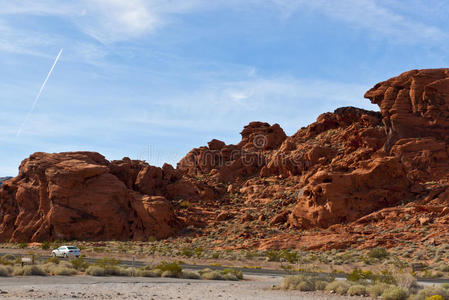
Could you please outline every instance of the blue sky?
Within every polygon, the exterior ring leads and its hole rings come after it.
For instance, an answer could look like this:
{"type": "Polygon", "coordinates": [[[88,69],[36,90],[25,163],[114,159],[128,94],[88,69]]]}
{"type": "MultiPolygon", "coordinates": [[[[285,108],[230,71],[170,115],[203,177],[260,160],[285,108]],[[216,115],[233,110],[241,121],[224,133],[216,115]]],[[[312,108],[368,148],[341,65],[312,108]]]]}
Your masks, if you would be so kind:
{"type": "Polygon", "coordinates": [[[0,134],[0,175],[15,175],[20,161],[36,151],[53,152],[84,150],[100,152],[111,160],[126,156],[146,160],[157,166],[165,162],[174,164],[190,150],[216,138],[232,143],[238,142],[243,125],[255,120],[281,124],[288,135],[314,121],[319,114],[347,105],[378,110],[363,97],[363,92],[378,82],[410,69],[444,67],[448,66],[449,42],[448,20],[449,6],[448,1],[344,0],[121,0],[0,0],[0,134]],[[16,135],[60,48],[64,50],[32,114],[25,124],[21,135],[16,135]]]}

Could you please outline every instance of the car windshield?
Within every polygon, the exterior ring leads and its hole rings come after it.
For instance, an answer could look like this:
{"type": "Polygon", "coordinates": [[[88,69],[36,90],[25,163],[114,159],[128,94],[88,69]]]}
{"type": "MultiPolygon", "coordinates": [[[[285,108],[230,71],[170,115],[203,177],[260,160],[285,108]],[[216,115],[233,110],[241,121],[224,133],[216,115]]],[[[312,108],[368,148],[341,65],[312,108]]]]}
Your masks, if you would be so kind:
{"type": "Polygon", "coordinates": [[[66,247],[70,250],[77,250],[77,248],[73,246],[66,247]]]}

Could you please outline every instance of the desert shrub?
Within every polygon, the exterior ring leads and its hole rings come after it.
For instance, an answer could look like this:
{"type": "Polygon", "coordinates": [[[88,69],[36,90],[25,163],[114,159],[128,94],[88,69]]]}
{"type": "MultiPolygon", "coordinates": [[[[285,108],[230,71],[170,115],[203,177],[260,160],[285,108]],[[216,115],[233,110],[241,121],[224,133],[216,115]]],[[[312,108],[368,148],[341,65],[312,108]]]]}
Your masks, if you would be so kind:
{"type": "Polygon", "coordinates": [[[46,250],[50,249],[51,243],[48,241],[44,241],[43,243],[42,241],[41,248],[41,249],[46,250]]]}
{"type": "Polygon", "coordinates": [[[280,287],[281,289],[298,290],[305,291],[324,290],[329,282],[333,281],[333,277],[315,276],[310,276],[299,274],[301,275],[286,276],[282,281],[280,287]]]}
{"type": "Polygon", "coordinates": [[[444,283],[440,285],[441,288],[449,290],[449,283],[444,283]]]}
{"type": "Polygon", "coordinates": [[[187,271],[183,271],[181,277],[185,279],[199,279],[201,278],[199,274],[195,272],[187,271]]]}
{"type": "Polygon", "coordinates": [[[234,269],[235,268],[226,268],[222,271],[224,275],[229,274],[235,275],[234,276],[238,279],[243,279],[243,275],[242,271],[234,269]]]}
{"type": "Polygon", "coordinates": [[[205,272],[201,274],[201,278],[205,280],[224,280],[224,276],[218,271],[213,271],[209,272],[205,272]]]}
{"type": "Polygon", "coordinates": [[[66,267],[67,266],[59,266],[59,265],[52,269],[52,274],[56,275],[67,276],[76,275],[77,273],[77,271],[75,269],[66,267]]]}
{"type": "Polygon", "coordinates": [[[169,271],[175,275],[177,276],[181,275],[182,271],[182,269],[178,263],[176,262],[161,262],[160,264],[156,265],[154,269],[158,269],[162,271],[162,272],[169,271]]]}
{"type": "Polygon", "coordinates": [[[449,265],[442,265],[440,268],[441,271],[445,272],[449,272],[449,265]]]}
{"type": "Polygon", "coordinates": [[[391,271],[386,269],[381,271],[380,275],[376,275],[372,278],[377,282],[385,283],[387,284],[394,285],[398,284],[396,283],[395,274],[391,271]]]}
{"type": "Polygon", "coordinates": [[[102,267],[94,265],[90,266],[89,266],[86,271],[86,274],[93,276],[106,276],[105,269],[102,267]]]}
{"type": "Polygon", "coordinates": [[[372,279],[373,277],[373,273],[370,271],[363,271],[360,269],[355,269],[349,274],[348,274],[346,279],[350,281],[356,282],[362,280],[372,279]]]}
{"type": "Polygon", "coordinates": [[[313,282],[311,281],[303,281],[299,282],[296,288],[301,291],[315,291],[315,286],[313,282]]]}
{"type": "Polygon", "coordinates": [[[203,255],[204,251],[204,248],[196,248],[194,249],[195,255],[198,259],[199,258],[203,255]]]}
{"type": "Polygon", "coordinates": [[[181,255],[187,257],[192,257],[194,253],[194,251],[190,248],[182,248],[181,251],[181,255]]]}
{"type": "Polygon", "coordinates": [[[28,244],[24,242],[20,242],[18,245],[19,248],[23,249],[28,247],[28,244]]]}
{"type": "Polygon", "coordinates": [[[381,247],[377,247],[372,249],[368,252],[368,256],[371,258],[383,259],[387,257],[388,257],[389,254],[387,250],[381,247]]]}
{"type": "Polygon", "coordinates": [[[435,296],[427,297],[426,300],[444,300],[442,296],[438,295],[433,295],[435,296]]]}
{"type": "Polygon", "coordinates": [[[82,271],[86,270],[89,266],[90,264],[87,262],[81,257],[70,260],[70,262],[72,267],[77,270],[82,271]]]}
{"type": "Polygon", "coordinates": [[[308,290],[313,290],[314,288],[313,283],[311,283],[311,279],[304,275],[294,275],[292,276],[286,276],[282,281],[280,287],[281,289],[290,290],[304,290],[311,285],[312,287],[308,290]]]}
{"type": "Polygon", "coordinates": [[[107,266],[105,269],[105,273],[106,275],[117,276],[130,276],[131,274],[131,270],[127,268],[125,268],[118,266],[107,266]]]}
{"type": "Polygon", "coordinates": [[[208,273],[214,271],[209,268],[205,268],[205,269],[200,270],[197,272],[201,275],[204,273],[208,273]]]}
{"type": "Polygon", "coordinates": [[[270,261],[279,261],[280,259],[280,253],[278,251],[274,250],[268,250],[265,254],[267,260],[270,261]]]}
{"type": "Polygon", "coordinates": [[[415,287],[417,287],[417,281],[415,277],[409,273],[395,273],[393,276],[395,280],[397,286],[401,287],[408,290],[409,289],[415,287]]]}
{"type": "Polygon", "coordinates": [[[137,277],[160,277],[161,274],[158,274],[152,270],[151,270],[140,268],[141,269],[136,269],[136,271],[135,273],[137,277]]]}
{"type": "Polygon", "coordinates": [[[350,286],[347,292],[347,295],[354,296],[363,296],[367,295],[367,290],[365,286],[361,285],[352,285],[354,286],[350,286]]]}
{"type": "Polygon", "coordinates": [[[0,265],[13,265],[14,263],[13,261],[3,258],[5,257],[0,257],[0,265]]]}
{"type": "Polygon", "coordinates": [[[15,256],[10,254],[7,254],[1,257],[2,259],[2,261],[6,261],[13,262],[17,259],[16,258],[15,256]]]}
{"type": "Polygon", "coordinates": [[[156,276],[157,277],[161,277],[161,276],[163,272],[161,269],[156,269],[158,268],[152,270],[153,272],[156,276]]]}
{"type": "Polygon", "coordinates": [[[325,290],[326,287],[328,283],[327,281],[320,280],[316,280],[318,281],[315,281],[315,289],[320,291],[325,290]]]}
{"type": "Polygon", "coordinates": [[[280,258],[284,259],[290,263],[294,263],[298,261],[298,253],[294,251],[282,250],[279,256],[280,256],[280,258]]]}
{"type": "Polygon", "coordinates": [[[337,281],[330,282],[326,287],[325,290],[330,292],[334,292],[340,295],[345,295],[351,285],[349,282],[341,280],[337,280],[337,281]]]}
{"type": "Polygon", "coordinates": [[[226,280],[233,281],[237,281],[240,279],[237,276],[231,273],[227,273],[229,274],[223,274],[223,279],[226,280]]]}
{"type": "Polygon", "coordinates": [[[13,271],[13,268],[10,266],[8,266],[0,265],[0,277],[6,277],[11,275],[13,271]]]}
{"type": "Polygon", "coordinates": [[[19,267],[15,267],[13,273],[14,275],[25,276],[29,276],[33,275],[38,276],[47,276],[48,274],[41,266],[33,265],[27,265],[29,266],[19,267]]]}
{"type": "Polygon", "coordinates": [[[375,298],[376,298],[382,295],[387,289],[391,287],[391,285],[384,283],[375,283],[377,284],[367,286],[367,292],[370,297],[375,298]]]}
{"type": "Polygon", "coordinates": [[[382,299],[387,300],[406,300],[408,296],[408,292],[404,289],[399,287],[393,286],[385,290],[382,295],[382,299]]]}
{"type": "Polygon", "coordinates": [[[167,271],[163,271],[163,274],[162,272],[161,277],[165,277],[176,278],[183,273],[179,273],[179,274],[173,272],[169,270],[165,270],[167,271]]]}
{"type": "Polygon", "coordinates": [[[427,300],[427,298],[437,295],[441,296],[444,300],[449,300],[449,290],[445,289],[440,286],[428,286],[423,289],[420,290],[417,294],[412,296],[411,299],[414,300],[427,300]]]}

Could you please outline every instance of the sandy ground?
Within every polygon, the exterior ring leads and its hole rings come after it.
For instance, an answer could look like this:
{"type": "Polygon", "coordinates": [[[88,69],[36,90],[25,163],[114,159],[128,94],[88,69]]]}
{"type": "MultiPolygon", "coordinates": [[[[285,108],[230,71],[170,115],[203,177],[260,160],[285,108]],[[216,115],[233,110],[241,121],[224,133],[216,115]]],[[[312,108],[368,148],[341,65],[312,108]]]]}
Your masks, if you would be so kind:
{"type": "Polygon", "coordinates": [[[279,284],[281,277],[250,276],[247,280],[236,282],[175,279],[169,278],[143,278],[75,276],[71,277],[55,276],[48,277],[30,276],[28,277],[13,277],[0,279],[0,299],[72,299],[76,298],[83,299],[151,299],[158,300],[173,299],[198,300],[221,299],[268,300],[277,299],[282,300],[305,299],[321,300],[328,299],[334,300],[347,299],[354,300],[358,297],[342,297],[317,293],[304,293],[296,291],[282,291],[270,289],[274,285],[279,284]]]}

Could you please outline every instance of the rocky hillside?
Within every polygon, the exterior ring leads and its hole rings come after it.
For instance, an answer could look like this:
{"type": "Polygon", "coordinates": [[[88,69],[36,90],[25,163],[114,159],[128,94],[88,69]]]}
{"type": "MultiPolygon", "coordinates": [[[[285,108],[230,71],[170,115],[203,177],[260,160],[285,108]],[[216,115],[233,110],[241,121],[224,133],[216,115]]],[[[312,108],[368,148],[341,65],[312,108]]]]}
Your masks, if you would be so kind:
{"type": "Polygon", "coordinates": [[[326,248],[392,246],[418,239],[425,243],[449,243],[449,161],[448,157],[449,127],[449,69],[411,70],[374,86],[364,96],[380,106],[380,113],[351,107],[345,107],[320,115],[316,122],[288,137],[278,124],[253,122],[243,128],[241,141],[235,146],[214,139],[206,146],[194,149],[181,160],[175,169],[168,164],[160,168],[126,158],[110,162],[99,154],[84,152],[51,154],[35,153],[21,163],[19,175],[0,188],[0,241],[38,241],[59,239],[100,240],[135,240],[184,236],[207,239],[211,246],[219,248],[326,248]]]}

